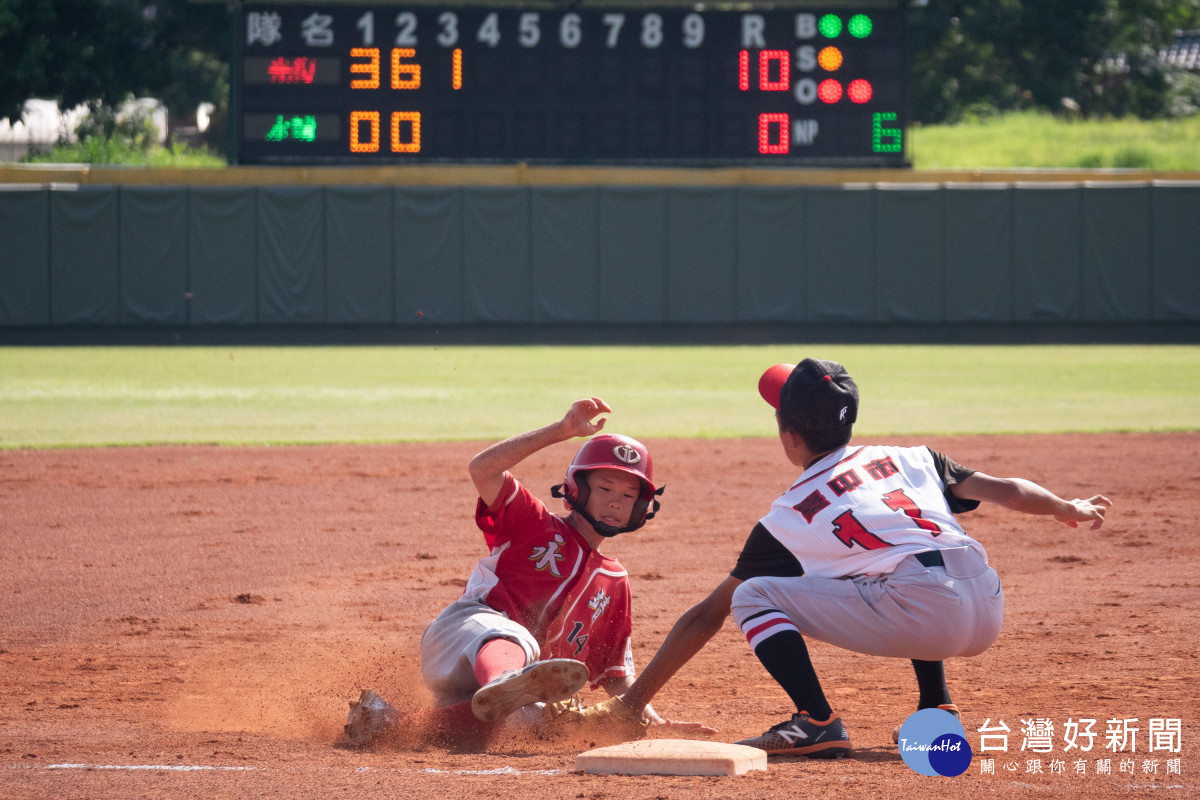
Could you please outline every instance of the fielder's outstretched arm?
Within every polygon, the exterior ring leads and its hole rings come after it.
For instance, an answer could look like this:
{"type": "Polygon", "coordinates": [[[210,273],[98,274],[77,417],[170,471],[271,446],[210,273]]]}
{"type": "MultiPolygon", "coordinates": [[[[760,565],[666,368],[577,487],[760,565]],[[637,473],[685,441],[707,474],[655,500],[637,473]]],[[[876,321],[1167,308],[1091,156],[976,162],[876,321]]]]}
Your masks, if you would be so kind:
{"type": "Polygon", "coordinates": [[[731,576],[725,579],[709,596],[683,614],[675,624],[652,660],[622,697],[623,702],[636,713],[641,713],[661,688],[680,669],[720,630],[730,613],[733,593],[741,581],[731,576]]]}
{"type": "Polygon", "coordinates": [[[1107,509],[1113,503],[1102,495],[1095,495],[1087,500],[1065,500],[1042,486],[1023,478],[997,478],[977,472],[951,487],[950,492],[961,498],[994,503],[1011,510],[1034,515],[1050,516],[1071,527],[1078,527],[1080,523],[1089,523],[1092,531],[1102,527],[1107,509]]]}

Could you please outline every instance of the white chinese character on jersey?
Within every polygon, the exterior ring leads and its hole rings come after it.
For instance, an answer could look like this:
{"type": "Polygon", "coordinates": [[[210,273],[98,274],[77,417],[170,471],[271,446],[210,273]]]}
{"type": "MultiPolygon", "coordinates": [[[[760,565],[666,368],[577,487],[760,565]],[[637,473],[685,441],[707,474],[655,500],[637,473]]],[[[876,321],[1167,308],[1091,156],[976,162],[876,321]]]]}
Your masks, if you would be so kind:
{"type": "Polygon", "coordinates": [[[281,29],[282,23],[280,15],[275,12],[252,12],[247,15],[247,44],[253,44],[257,42],[267,46],[275,44],[282,39],[281,29]]]}
{"type": "Polygon", "coordinates": [[[603,589],[599,589],[594,597],[588,603],[588,607],[594,611],[591,622],[594,624],[610,603],[611,599],[603,589]]]}
{"type": "Polygon", "coordinates": [[[332,16],[315,13],[304,19],[301,25],[301,32],[306,44],[310,46],[329,46],[333,44],[333,32],[331,28],[333,20],[332,16]]]}
{"type": "Polygon", "coordinates": [[[560,534],[555,534],[553,541],[548,542],[546,546],[534,547],[529,560],[536,560],[535,569],[540,571],[547,569],[556,577],[563,577],[558,568],[557,562],[565,559],[564,555],[558,552],[558,548],[566,543],[560,534]]]}

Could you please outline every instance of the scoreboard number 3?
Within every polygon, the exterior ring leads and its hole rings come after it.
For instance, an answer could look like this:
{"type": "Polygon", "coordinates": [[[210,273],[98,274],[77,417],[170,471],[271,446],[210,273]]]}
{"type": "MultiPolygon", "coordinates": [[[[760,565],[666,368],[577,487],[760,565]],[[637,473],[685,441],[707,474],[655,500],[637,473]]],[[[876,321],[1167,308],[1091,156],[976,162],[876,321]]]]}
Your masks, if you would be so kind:
{"type": "Polygon", "coordinates": [[[733,8],[605,6],[529,9],[463,4],[409,6],[402,9],[287,0],[279,4],[244,7],[233,107],[238,120],[238,162],[247,163],[341,162],[448,163],[476,162],[708,165],[819,165],[904,166],[904,1],[872,0],[860,11],[843,1],[823,11],[813,5],[781,7],[753,2],[733,8]]]}

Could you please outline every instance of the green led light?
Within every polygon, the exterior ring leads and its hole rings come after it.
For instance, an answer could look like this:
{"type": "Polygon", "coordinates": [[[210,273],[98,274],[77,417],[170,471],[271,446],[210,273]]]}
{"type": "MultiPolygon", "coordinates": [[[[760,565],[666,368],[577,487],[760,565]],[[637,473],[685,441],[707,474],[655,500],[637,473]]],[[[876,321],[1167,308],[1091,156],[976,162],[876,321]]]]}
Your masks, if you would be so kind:
{"type": "Polygon", "coordinates": [[[899,128],[884,127],[884,123],[897,121],[897,114],[893,112],[884,112],[872,114],[872,151],[878,153],[903,153],[903,131],[899,128]]]}
{"type": "Polygon", "coordinates": [[[860,38],[864,38],[871,34],[873,28],[873,24],[871,18],[864,14],[856,14],[848,20],[847,30],[853,37],[860,38]]]}
{"type": "Polygon", "coordinates": [[[818,28],[821,34],[828,38],[835,38],[840,35],[842,28],[842,21],[836,14],[826,14],[818,21],[818,28]]]}
{"type": "Polygon", "coordinates": [[[276,142],[291,138],[312,143],[316,138],[316,117],[311,115],[297,116],[287,119],[282,115],[278,115],[276,120],[266,135],[264,140],[276,142]]]}

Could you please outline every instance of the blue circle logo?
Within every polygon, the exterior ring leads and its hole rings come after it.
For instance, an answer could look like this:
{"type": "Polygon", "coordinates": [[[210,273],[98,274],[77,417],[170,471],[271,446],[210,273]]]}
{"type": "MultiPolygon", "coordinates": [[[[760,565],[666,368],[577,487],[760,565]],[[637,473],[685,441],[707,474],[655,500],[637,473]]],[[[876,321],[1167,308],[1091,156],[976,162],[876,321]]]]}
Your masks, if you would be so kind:
{"type": "Polygon", "coordinates": [[[958,719],[948,712],[940,709],[923,709],[909,716],[900,728],[898,746],[902,759],[909,768],[921,775],[952,777],[960,775],[968,769],[973,755],[971,748],[965,737],[965,730],[958,719]]]}

